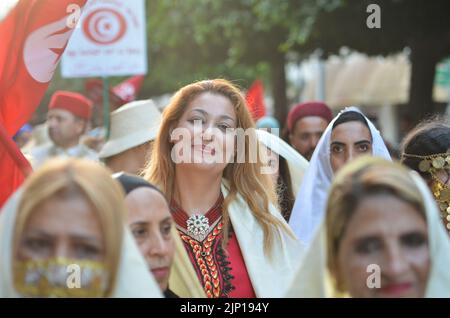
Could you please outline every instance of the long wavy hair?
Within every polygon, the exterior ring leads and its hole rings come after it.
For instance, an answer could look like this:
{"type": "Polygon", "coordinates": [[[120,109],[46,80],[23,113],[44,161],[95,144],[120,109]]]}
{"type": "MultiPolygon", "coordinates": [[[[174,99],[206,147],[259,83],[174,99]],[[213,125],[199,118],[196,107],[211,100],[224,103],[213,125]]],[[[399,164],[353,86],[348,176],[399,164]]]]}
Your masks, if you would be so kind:
{"type": "MultiPolygon", "coordinates": [[[[245,130],[256,127],[246,106],[246,102],[239,89],[227,80],[221,79],[216,79],[196,82],[182,88],[175,94],[162,114],[162,122],[156,139],[151,157],[143,174],[144,178],[159,187],[165,194],[169,201],[172,199],[174,191],[175,169],[175,164],[171,159],[172,144],[170,142],[170,130],[175,128],[190,103],[201,94],[207,92],[224,96],[230,100],[236,113],[237,127],[245,130]]],[[[235,160],[227,165],[223,172],[223,178],[229,183],[229,194],[225,197],[222,211],[224,226],[224,247],[226,244],[230,227],[230,220],[228,210],[231,203],[236,200],[238,193],[248,205],[251,211],[263,230],[264,236],[264,248],[266,253],[270,252],[275,234],[280,234],[277,230],[283,230],[290,233],[286,225],[269,212],[270,205],[278,206],[274,184],[268,175],[260,173],[263,165],[258,155],[257,163],[246,161],[240,164],[235,160]]],[[[255,132],[250,129],[249,138],[245,138],[245,158],[250,158],[250,151],[249,140],[257,140],[255,132]]]]}

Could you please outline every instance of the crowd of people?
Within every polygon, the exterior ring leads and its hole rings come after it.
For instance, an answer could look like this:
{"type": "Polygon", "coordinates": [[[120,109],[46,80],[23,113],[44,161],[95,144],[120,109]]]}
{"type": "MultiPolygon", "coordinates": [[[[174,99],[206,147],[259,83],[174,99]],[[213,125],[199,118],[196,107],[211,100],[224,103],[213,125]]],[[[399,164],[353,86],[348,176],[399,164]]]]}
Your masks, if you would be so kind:
{"type": "Polygon", "coordinates": [[[35,170],[4,205],[0,214],[0,297],[164,297],[168,298],[353,297],[450,297],[450,276],[446,270],[450,255],[450,124],[440,116],[420,123],[402,141],[399,160],[393,159],[380,132],[358,107],[347,107],[334,116],[332,110],[323,102],[307,101],[290,108],[283,134],[277,133],[281,127],[277,119],[267,116],[254,121],[241,90],[227,80],[216,79],[196,82],[180,88],[161,112],[151,100],[131,101],[110,113],[110,133],[92,143],[93,131],[103,127],[92,127],[93,102],[77,92],[55,91],[48,106],[47,120],[40,130],[25,125],[14,138],[35,170]]]}

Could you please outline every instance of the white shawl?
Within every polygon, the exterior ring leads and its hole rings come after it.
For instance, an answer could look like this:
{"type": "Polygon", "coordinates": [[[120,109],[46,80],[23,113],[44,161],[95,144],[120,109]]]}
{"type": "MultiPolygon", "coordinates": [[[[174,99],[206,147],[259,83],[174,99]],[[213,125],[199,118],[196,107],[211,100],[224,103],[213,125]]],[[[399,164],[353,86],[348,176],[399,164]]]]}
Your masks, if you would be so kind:
{"type": "MultiPolygon", "coordinates": [[[[257,298],[280,297],[284,296],[304,253],[304,248],[302,244],[293,237],[282,231],[278,230],[279,237],[275,236],[272,253],[270,257],[264,253],[264,237],[262,228],[258,223],[244,199],[238,194],[236,199],[229,205],[229,216],[240,247],[249,276],[257,298]]],[[[289,228],[278,210],[272,205],[269,212],[289,228]]],[[[222,183],[222,192],[225,198],[229,191],[225,181],[222,183]]]]}
{"type": "Polygon", "coordinates": [[[291,183],[294,194],[296,194],[299,188],[306,170],[307,170],[308,166],[308,161],[282,139],[264,130],[257,129],[256,132],[258,139],[263,145],[279,155],[284,158],[287,162],[291,178],[291,183]]]}

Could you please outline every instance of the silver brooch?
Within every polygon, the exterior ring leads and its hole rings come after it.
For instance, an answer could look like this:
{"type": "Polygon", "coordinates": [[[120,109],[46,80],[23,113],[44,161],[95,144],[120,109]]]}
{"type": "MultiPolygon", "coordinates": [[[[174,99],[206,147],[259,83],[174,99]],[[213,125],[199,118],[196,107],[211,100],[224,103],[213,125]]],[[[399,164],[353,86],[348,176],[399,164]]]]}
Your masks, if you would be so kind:
{"type": "Polygon", "coordinates": [[[189,235],[199,241],[203,241],[206,236],[207,236],[209,228],[209,222],[208,218],[203,215],[196,214],[192,215],[191,215],[187,221],[187,230],[189,235]]]}

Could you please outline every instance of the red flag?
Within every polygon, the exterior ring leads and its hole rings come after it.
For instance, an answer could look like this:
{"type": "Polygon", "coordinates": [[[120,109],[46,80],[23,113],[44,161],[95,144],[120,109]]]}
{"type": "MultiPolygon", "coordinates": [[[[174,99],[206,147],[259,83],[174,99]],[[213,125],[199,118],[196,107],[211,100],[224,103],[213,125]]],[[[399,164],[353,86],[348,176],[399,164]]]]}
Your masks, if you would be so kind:
{"type": "MultiPolygon", "coordinates": [[[[110,111],[114,111],[121,106],[136,99],[142,85],[144,79],[144,75],[139,75],[128,78],[128,79],[109,89],[110,111]]],[[[85,87],[86,95],[95,103],[99,105],[103,103],[103,84],[102,80],[98,79],[88,79],[85,83],[85,87]]]]}
{"type": "Polygon", "coordinates": [[[264,117],[266,113],[264,101],[264,92],[262,83],[260,80],[256,80],[251,86],[248,91],[246,95],[247,104],[252,117],[255,121],[262,117],[264,117]]]}
{"type": "Polygon", "coordinates": [[[114,93],[126,102],[130,102],[136,99],[137,96],[142,85],[143,79],[144,81],[144,76],[142,75],[137,75],[139,76],[134,76],[119,84],[112,89],[114,93]]]}
{"type": "Polygon", "coordinates": [[[82,9],[87,0],[20,0],[16,5],[0,23],[0,122],[0,166],[2,174],[0,192],[0,207],[4,201],[23,180],[29,170],[29,164],[25,164],[26,160],[10,139],[31,117],[42,99],[64,50],[78,20],[82,9]]]}

